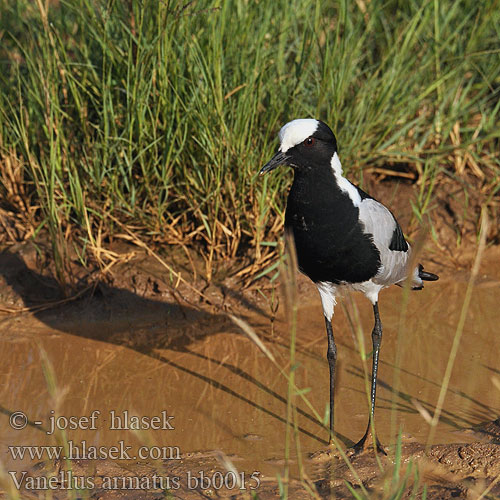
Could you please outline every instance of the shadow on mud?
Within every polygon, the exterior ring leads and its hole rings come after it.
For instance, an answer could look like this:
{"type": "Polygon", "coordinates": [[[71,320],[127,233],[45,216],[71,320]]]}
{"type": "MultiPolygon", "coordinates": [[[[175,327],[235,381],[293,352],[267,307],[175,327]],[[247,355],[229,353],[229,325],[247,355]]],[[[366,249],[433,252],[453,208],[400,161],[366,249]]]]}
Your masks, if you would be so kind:
{"type": "MultiPolygon", "coordinates": [[[[198,372],[195,365],[192,369],[176,362],[178,356],[169,356],[168,351],[185,352],[200,360],[207,361],[215,366],[222,366],[242,379],[244,384],[252,384],[286,407],[287,399],[241,368],[226,360],[222,361],[189,349],[189,344],[219,332],[242,334],[225,313],[214,314],[179,303],[175,304],[142,296],[123,288],[114,287],[102,282],[96,283],[92,293],[88,292],[80,298],[46,310],[36,311],[36,307],[65,299],[55,278],[44,276],[30,269],[22,258],[15,254],[6,252],[0,254],[0,276],[26,307],[35,309],[30,314],[52,329],[76,336],[129,348],[192,376],[208,386],[223,391],[227,394],[282,423],[286,423],[286,412],[280,414],[245,396],[245,391],[237,392],[222,381],[198,372]]],[[[313,415],[306,411],[297,409],[301,415],[318,426],[318,434],[299,427],[301,432],[321,444],[328,443],[320,437],[324,435],[321,425],[313,415]]],[[[348,445],[353,443],[343,435],[338,437],[348,445]]],[[[232,300],[240,299],[238,292],[232,290],[232,300]]],[[[10,415],[9,409],[0,407],[2,413],[10,415]]],[[[151,289],[153,294],[156,287],[152,284],[151,289]]],[[[250,310],[256,311],[254,305],[250,310]]]]}
{"type": "Polygon", "coordinates": [[[36,311],[37,306],[65,299],[55,278],[42,275],[28,268],[23,259],[17,255],[3,252],[0,256],[0,273],[4,278],[6,283],[22,300],[25,306],[34,309],[33,315],[39,320],[54,329],[73,335],[125,346],[145,354],[150,354],[152,350],[165,348],[182,350],[191,343],[223,328],[236,330],[226,315],[206,312],[182,304],[174,304],[139,295],[128,290],[111,286],[103,282],[96,283],[91,292],[86,293],[82,298],[46,310],[36,311]]]}

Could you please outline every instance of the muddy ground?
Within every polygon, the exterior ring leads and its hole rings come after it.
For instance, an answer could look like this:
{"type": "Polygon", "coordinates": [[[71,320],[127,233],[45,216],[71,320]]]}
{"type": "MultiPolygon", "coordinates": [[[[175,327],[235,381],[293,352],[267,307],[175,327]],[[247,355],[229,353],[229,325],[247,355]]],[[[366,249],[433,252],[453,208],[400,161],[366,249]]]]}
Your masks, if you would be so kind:
{"type": "MultiPolygon", "coordinates": [[[[173,498],[249,497],[254,490],[262,498],[278,498],[280,487],[275,475],[283,473],[287,387],[259,349],[226,317],[229,308],[250,324],[283,366],[287,366],[289,332],[282,301],[278,311],[256,290],[244,291],[214,285],[204,290],[212,305],[179,286],[176,291],[161,280],[162,267],[143,254],[122,266],[112,282],[101,283],[78,299],[42,311],[36,306],[63,299],[53,279],[36,272],[36,253],[29,246],[0,255],[0,302],[5,311],[0,319],[3,362],[2,416],[4,468],[23,480],[22,497],[47,498],[47,491],[31,489],[30,477],[57,476],[52,498],[68,498],[67,481],[90,480],[89,498],[164,498],[165,481],[169,480],[173,498]],[[88,415],[97,408],[103,416],[112,409],[120,413],[126,409],[139,415],[158,415],[165,406],[179,423],[165,442],[158,433],[110,432],[106,420],[98,431],[68,430],[67,438],[75,442],[86,441],[109,448],[121,437],[133,447],[134,442],[177,445],[180,453],[165,460],[14,460],[4,449],[10,445],[52,446],[61,439],[56,432],[48,437],[51,411],[59,415],[88,415]],[[28,414],[29,424],[22,432],[8,429],[8,417],[18,409],[28,414]],[[247,490],[224,487],[235,477],[227,472],[233,466],[244,479],[247,490]],[[216,486],[196,482],[202,476],[217,480],[216,486]],[[55,387],[49,387],[47,371],[55,373],[55,387]],[[28,307],[36,309],[14,314],[14,310],[28,307]],[[114,477],[113,486],[104,482],[114,477]]],[[[389,453],[377,463],[372,452],[349,457],[358,479],[337,452],[327,449],[325,431],[300,401],[298,426],[307,481],[299,482],[297,453],[291,453],[290,498],[311,498],[311,488],[322,498],[351,498],[346,481],[359,491],[359,480],[370,493],[382,495],[383,483],[394,469],[394,436],[388,423],[395,414],[403,431],[402,464],[418,464],[421,482],[416,491],[421,495],[423,483],[427,485],[427,498],[475,498],[488,488],[489,497],[500,494],[500,431],[498,390],[491,381],[498,378],[498,340],[491,336],[500,320],[497,309],[500,271],[498,249],[494,247],[487,252],[475,294],[448,397],[434,444],[425,449],[428,426],[419,412],[422,406],[431,414],[438,390],[468,277],[467,269],[449,271],[436,256],[425,262],[429,269],[443,268],[441,281],[410,297],[409,329],[421,332],[433,329],[432,343],[418,344],[426,352],[417,357],[410,339],[404,336],[402,353],[393,349],[399,310],[400,289],[386,291],[381,301],[385,327],[376,424],[389,453]],[[400,387],[391,386],[391,365],[399,355],[404,371],[400,387]],[[448,315],[442,327],[435,328],[439,316],[448,315]]],[[[350,364],[357,348],[354,336],[341,333],[350,328],[344,314],[354,314],[346,297],[346,311],[336,313],[340,362],[337,420],[338,436],[345,450],[362,434],[366,416],[362,372],[364,365],[350,364]]],[[[297,374],[300,385],[311,388],[313,403],[321,410],[328,394],[320,304],[306,279],[299,278],[298,288],[301,298],[297,344],[301,369],[297,374]]],[[[355,301],[367,339],[371,319],[367,307],[355,301]]],[[[14,478],[3,475],[4,490],[12,489],[14,478]]],[[[408,495],[413,491],[414,477],[411,473],[406,485],[408,495]]]]}
{"type": "MultiPolygon", "coordinates": [[[[163,498],[168,487],[172,498],[253,498],[254,492],[262,499],[279,497],[285,462],[287,384],[277,366],[289,369],[290,330],[284,290],[264,280],[244,289],[235,278],[206,285],[199,279],[191,283],[203,296],[168,274],[162,264],[138,248],[121,245],[112,250],[135,255],[86,288],[87,273],[75,265],[75,283],[80,277],[82,294],[68,301],[48,268],[42,271],[36,246],[26,242],[8,246],[0,255],[0,340],[2,359],[0,397],[2,484],[4,498],[21,490],[21,498],[72,498],[67,485],[87,480],[86,489],[75,496],[86,498],[163,498]],[[121,442],[131,448],[132,459],[76,458],[71,460],[14,458],[8,446],[56,447],[69,442],[81,447],[83,443],[107,450],[121,442]],[[111,412],[150,417],[169,414],[173,428],[153,429],[111,428],[111,412]],[[51,417],[87,417],[100,412],[94,430],[79,426],[51,432],[51,417]],[[276,359],[276,366],[228,316],[228,311],[246,320],[276,359]],[[168,458],[137,458],[138,448],[167,450],[168,458]],[[17,410],[26,415],[26,426],[15,430],[9,420],[17,410]],[[53,488],[48,493],[39,479],[53,475],[53,488]],[[243,480],[242,488],[232,485],[235,476],[243,480]]],[[[470,227],[461,237],[470,243],[443,248],[430,242],[421,258],[428,271],[438,272],[442,279],[411,295],[404,315],[404,292],[395,286],[381,294],[380,308],[384,326],[376,419],[377,431],[389,454],[376,459],[371,451],[358,456],[347,454],[352,468],[339,453],[327,447],[325,428],[301,398],[297,398],[296,430],[290,452],[289,498],[352,498],[348,487],[383,499],[395,467],[396,436],[402,432],[401,477],[409,471],[403,490],[420,498],[425,484],[428,498],[493,498],[500,495],[500,374],[498,325],[500,321],[500,251],[493,231],[473,293],[450,383],[434,438],[430,440],[428,419],[435,411],[450,350],[459,321],[475,253],[475,238],[470,227]],[[301,462],[306,479],[298,480],[301,462]]],[[[361,296],[347,296],[337,305],[334,326],[339,353],[336,405],[336,432],[343,451],[349,449],[365,430],[368,407],[366,388],[369,358],[359,356],[364,338],[366,352],[370,353],[371,307],[361,296]]],[[[297,383],[322,418],[328,396],[325,332],[317,290],[305,277],[298,276],[297,383]]],[[[438,241],[452,241],[470,221],[454,225],[450,208],[442,213],[438,241]]],[[[405,228],[411,218],[407,212],[400,217],[405,228]]],[[[404,199],[400,191],[391,191],[395,199],[404,199]]]]}
{"type": "MultiPolygon", "coordinates": [[[[256,479],[247,476],[245,487],[232,486],[235,477],[224,464],[233,457],[222,457],[219,452],[189,453],[173,463],[136,463],[123,465],[110,460],[92,461],[75,460],[69,465],[58,463],[38,463],[29,473],[34,478],[56,477],[52,498],[68,498],[68,492],[63,490],[71,483],[76,484],[83,478],[92,478],[92,487],[87,498],[106,499],[123,498],[158,499],[165,498],[165,484],[171,486],[169,498],[182,499],[219,498],[253,498],[252,494],[257,494],[261,500],[280,498],[280,486],[274,477],[256,479]],[[113,478],[112,486],[106,483],[109,478],[113,478]]],[[[422,445],[415,442],[403,443],[401,457],[403,470],[411,463],[418,468],[421,480],[417,485],[412,474],[405,484],[406,497],[422,498],[424,483],[426,488],[426,498],[443,500],[450,498],[478,498],[486,491],[484,498],[497,498],[500,494],[500,421],[484,425],[489,431],[480,432],[484,441],[467,444],[434,445],[426,452],[422,445]]],[[[316,453],[306,464],[311,471],[308,479],[303,481],[291,480],[289,486],[289,498],[297,499],[322,498],[353,498],[347,486],[361,494],[360,479],[367,494],[375,498],[383,498],[384,480],[394,472],[394,459],[381,456],[378,464],[371,453],[350,457],[351,465],[356,473],[356,477],[338,453],[328,451],[316,453]]],[[[23,498],[44,498],[44,494],[23,489],[23,498]]],[[[239,471],[236,476],[242,477],[239,471]]]]}

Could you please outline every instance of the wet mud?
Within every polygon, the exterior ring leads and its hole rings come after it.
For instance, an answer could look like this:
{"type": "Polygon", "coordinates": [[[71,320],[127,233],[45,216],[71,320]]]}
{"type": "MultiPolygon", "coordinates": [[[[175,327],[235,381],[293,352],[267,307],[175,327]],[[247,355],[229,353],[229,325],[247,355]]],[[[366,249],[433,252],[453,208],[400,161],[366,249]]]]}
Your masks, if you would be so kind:
{"type": "MultiPolygon", "coordinates": [[[[497,247],[488,250],[475,288],[438,426],[431,440],[429,419],[434,414],[470,276],[467,271],[448,268],[436,260],[425,267],[439,272],[442,280],[406,297],[402,289],[395,287],[381,293],[380,310],[384,327],[376,411],[376,430],[389,455],[375,458],[371,452],[349,457],[351,468],[337,452],[328,448],[326,429],[301,398],[297,398],[296,428],[288,462],[286,448],[287,382],[276,365],[226,316],[229,309],[249,323],[283,370],[289,370],[290,325],[282,292],[271,298],[269,291],[242,291],[235,282],[202,290],[213,304],[208,306],[186,291],[178,294],[155,263],[139,258],[119,268],[112,282],[101,283],[78,299],[44,310],[37,306],[63,299],[53,277],[37,273],[32,251],[0,254],[0,335],[1,365],[0,410],[1,484],[7,498],[20,486],[23,498],[70,498],[70,492],[62,487],[75,477],[92,482],[81,494],[84,498],[165,498],[165,488],[176,498],[253,498],[278,498],[286,463],[290,466],[289,498],[313,498],[311,491],[323,498],[352,498],[348,486],[382,498],[385,481],[393,473],[397,435],[401,435],[402,474],[412,463],[404,489],[421,497],[425,483],[427,498],[474,498],[486,490],[489,496],[500,495],[496,479],[500,473],[499,427],[500,403],[500,337],[497,333],[500,322],[500,259],[497,247]],[[45,449],[40,457],[15,457],[9,447],[67,447],[69,442],[79,454],[70,460],[47,458],[45,449]],[[14,429],[10,420],[16,411],[26,416],[26,426],[14,429]],[[49,495],[34,479],[55,476],[49,495]],[[111,449],[128,448],[126,455],[109,457],[111,449]],[[299,481],[301,464],[307,479],[299,481]],[[146,418],[133,427],[134,417],[146,418]],[[12,313],[24,306],[32,310],[12,313]],[[418,466],[419,483],[413,474],[418,466]],[[276,313],[276,296],[281,301],[276,313]],[[122,483],[108,484],[114,478],[122,483]]],[[[363,435],[368,413],[367,391],[370,360],[371,305],[355,294],[340,301],[333,321],[339,356],[336,402],[336,433],[344,450],[363,435]]],[[[314,286],[300,276],[295,381],[319,416],[323,418],[328,398],[326,340],[320,302],[314,286]]]]}

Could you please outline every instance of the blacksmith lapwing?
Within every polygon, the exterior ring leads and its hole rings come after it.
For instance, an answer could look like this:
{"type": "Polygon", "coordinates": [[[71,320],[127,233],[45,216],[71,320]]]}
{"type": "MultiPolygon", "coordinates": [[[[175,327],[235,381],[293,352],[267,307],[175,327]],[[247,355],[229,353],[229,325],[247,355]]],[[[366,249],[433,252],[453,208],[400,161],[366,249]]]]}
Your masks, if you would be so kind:
{"type": "MultiPolygon", "coordinates": [[[[327,357],[330,371],[330,441],[333,436],[334,424],[334,387],[337,352],[331,324],[337,294],[345,287],[363,292],[373,305],[375,322],[372,333],[373,355],[371,390],[371,409],[367,428],[363,437],[354,447],[358,452],[368,446],[375,406],[377,374],[382,328],[378,307],[378,295],[382,289],[394,284],[402,286],[409,275],[411,289],[418,290],[423,288],[423,280],[435,281],[439,276],[424,271],[421,265],[409,269],[411,249],[404,237],[401,227],[388,209],[344,177],[338,154],[335,135],[324,122],[314,119],[296,119],[283,126],[279,133],[280,145],[276,155],[260,170],[261,175],[281,165],[291,166],[294,170],[294,180],[288,196],[285,218],[285,228],[292,233],[299,267],[317,286],[321,298],[325,319],[328,341],[327,357]]],[[[385,452],[376,439],[377,450],[385,452]]]]}

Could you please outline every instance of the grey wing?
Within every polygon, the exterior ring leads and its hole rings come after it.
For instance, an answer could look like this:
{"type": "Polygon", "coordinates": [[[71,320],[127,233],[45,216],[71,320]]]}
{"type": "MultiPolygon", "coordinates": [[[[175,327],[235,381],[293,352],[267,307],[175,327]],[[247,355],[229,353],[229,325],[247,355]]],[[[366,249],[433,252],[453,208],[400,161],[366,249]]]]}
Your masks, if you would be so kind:
{"type": "Polygon", "coordinates": [[[380,252],[381,266],[373,281],[383,285],[387,285],[397,283],[405,279],[410,256],[411,250],[403,235],[401,228],[390,211],[383,205],[377,201],[371,198],[364,198],[359,205],[359,219],[364,227],[364,232],[371,235],[374,243],[380,252]]]}

